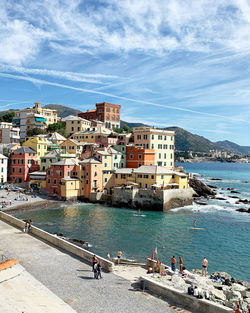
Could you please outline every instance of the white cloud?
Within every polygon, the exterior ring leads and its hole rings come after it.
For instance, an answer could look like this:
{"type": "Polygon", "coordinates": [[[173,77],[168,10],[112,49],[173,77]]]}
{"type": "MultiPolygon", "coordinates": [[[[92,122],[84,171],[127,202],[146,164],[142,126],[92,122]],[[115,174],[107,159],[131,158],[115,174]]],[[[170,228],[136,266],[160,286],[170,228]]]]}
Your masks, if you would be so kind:
{"type": "Polygon", "coordinates": [[[73,0],[53,0],[33,1],[21,0],[17,2],[13,1],[3,2],[0,11],[1,15],[0,30],[0,40],[5,49],[1,49],[0,60],[14,64],[21,64],[37,54],[42,44],[57,52],[67,54],[86,54],[127,51],[141,51],[145,53],[159,53],[163,54],[169,51],[181,50],[201,52],[222,48],[226,48],[235,51],[248,51],[250,36],[250,3],[243,0],[189,0],[173,0],[163,1],[139,0],[135,1],[129,0],[104,0],[100,2],[73,0]]]}

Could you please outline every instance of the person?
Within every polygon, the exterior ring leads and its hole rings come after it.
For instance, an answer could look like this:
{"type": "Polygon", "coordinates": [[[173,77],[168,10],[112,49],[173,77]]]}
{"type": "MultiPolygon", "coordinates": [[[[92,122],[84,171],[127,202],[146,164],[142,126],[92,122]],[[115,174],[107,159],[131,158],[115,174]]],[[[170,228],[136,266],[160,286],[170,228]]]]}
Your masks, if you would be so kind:
{"type": "Polygon", "coordinates": [[[195,286],[193,295],[194,297],[198,297],[199,294],[197,286],[195,286]]]}
{"type": "Polygon", "coordinates": [[[189,286],[188,289],[188,295],[194,295],[194,290],[193,286],[189,286]]]}
{"type": "Polygon", "coordinates": [[[97,255],[93,255],[92,262],[92,270],[94,273],[95,264],[97,264],[98,260],[96,256],[97,255]]]}
{"type": "Polygon", "coordinates": [[[250,313],[250,305],[248,305],[247,308],[247,313],[250,313]]]}
{"type": "Polygon", "coordinates": [[[117,254],[117,263],[120,264],[122,253],[122,251],[118,251],[117,254]]]}
{"type": "Polygon", "coordinates": [[[28,222],[25,222],[25,225],[23,231],[27,233],[28,231],[28,222]]]}
{"type": "Polygon", "coordinates": [[[101,267],[102,269],[101,264],[99,260],[96,266],[97,274],[97,280],[99,277],[102,278],[101,273],[101,267]]]}
{"type": "Polygon", "coordinates": [[[208,261],[205,256],[202,261],[202,277],[204,273],[205,278],[207,274],[208,261]]]}
{"type": "Polygon", "coordinates": [[[241,313],[242,312],[240,308],[239,301],[236,301],[233,307],[233,312],[236,313],[241,313]]]}
{"type": "Polygon", "coordinates": [[[149,274],[153,273],[153,268],[152,267],[148,267],[147,274],[149,274]]]}
{"type": "Polygon", "coordinates": [[[171,267],[172,271],[176,272],[175,271],[176,260],[175,257],[174,255],[171,259],[171,267]]]}
{"type": "Polygon", "coordinates": [[[179,263],[180,273],[182,273],[183,267],[183,261],[180,255],[179,257],[179,263]]]}
{"type": "Polygon", "coordinates": [[[97,267],[97,263],[95,263],[93,267],[94,277],[96,279],[98,279],[98,274],[97,267]]]}
{"type": "Polygon", "coordinates": [[[197,221],[195,219],[193,222],[193,227],[196,228],[197,221]]]}
{"type": "Polygon", "coordinates": [[[106,255],[109,260],[111,259],[111,257],[109,253],[106,254],[106,255]]]}

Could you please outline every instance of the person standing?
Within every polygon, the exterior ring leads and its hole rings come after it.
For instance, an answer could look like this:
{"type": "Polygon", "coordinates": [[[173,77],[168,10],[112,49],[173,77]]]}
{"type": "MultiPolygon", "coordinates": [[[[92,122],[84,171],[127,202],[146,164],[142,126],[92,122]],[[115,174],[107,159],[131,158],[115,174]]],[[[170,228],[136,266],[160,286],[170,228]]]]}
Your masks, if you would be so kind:
{"type": "Polygon", "coordinates": [[[99,277],[102,278],[101,273],[101,268],[102,268],[100,263],[99,260],[96,266],[97,274],[97,280],[99,277]]]}
{"type": "Polygon", "coordinates": [[[183,267],[183,261],[181,256],[179,256],[179,265],[180,273],[182,273],[183,267]]]}
{"type": "Polygon", "coordinates": [[[202,261],[202,277],[204,273],[205,278],[207,274],[208,261],[205,256],[202,261]]]}
{"type": "Polygon", "coordinates": [[[95,254],[92,259],[92,270],[93,272],[95,268],[95,264],[99,263],[98,262],[98,260],[95,254]]]}
{"type": "Polygon", "coordinates": [[[118,251],[117,254],[117,263],[120,264],[122,253],[122,251],[118,251]]]}
{"type": "Polygon", "coordinates": [[[173,272],[175,272],[176,260],[174,255],[171,259],[171,268],[173,272]]]}

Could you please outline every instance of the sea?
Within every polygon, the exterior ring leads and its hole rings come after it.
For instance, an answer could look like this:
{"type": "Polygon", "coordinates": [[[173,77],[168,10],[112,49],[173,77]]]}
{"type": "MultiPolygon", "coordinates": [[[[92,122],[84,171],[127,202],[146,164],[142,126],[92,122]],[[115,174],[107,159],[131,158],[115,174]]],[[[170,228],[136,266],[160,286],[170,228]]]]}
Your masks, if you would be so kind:
{"type": "Polygon", "coordinates": [[[236,212],[236,208],[248,208],[249,205],[235,203],[239,200],[231,196],[236,196],[242,199],[250,199],[250,164],[236,163],[214,163],[185,163],[179,164],[188,172],[192,173],[207,184],[216,186],[219,197],[226,200],[211,199],[204,205],[195,204],[175,209],[166,213],[154,211],[142,211],[139,215],[136,210],[89,203],[75,203],[71,205],[61,203],[57,207],[36,209],[15,213],[14,216],[23,219],[31,219],[34,225],[51,233],[61,233],[68,237],[86,241],[93,246],[88,249],[97,254],[105,257],[107,253],[115,257],[117,250],[123,251],[123,257],[142,262],[153,254],[163,263],[170,264],[170,258],[174,255],[175,257],[182,256],[184,264],[188,269],[201,269],[201,262],[204,256],[208,259],[208,272],[221,271],[227,272],[235,278],[250,281],[250,213],[236,212]],[[197,230],[192,229],[194,219],[197,223],[197,230]],[[228,187],[239,193],[232,194],[228,187]]]}

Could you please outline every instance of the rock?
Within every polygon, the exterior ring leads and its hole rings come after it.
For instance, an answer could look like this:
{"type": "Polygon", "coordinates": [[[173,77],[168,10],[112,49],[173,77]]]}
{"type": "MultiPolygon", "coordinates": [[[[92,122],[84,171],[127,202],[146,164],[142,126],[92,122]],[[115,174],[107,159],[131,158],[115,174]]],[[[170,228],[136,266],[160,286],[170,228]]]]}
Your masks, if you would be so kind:
{"type": "Polygon", "coordinates": [[[220,200],[225,201],[226,199],[222,197],[215,197],[216,200],[220,200]]]}
{"type": "Polygon", "coordinates": [[[219,290],[215,288],[211,290],[210,291],[210,295],[214,296],[217,300],[218,299],[225,301],[227,299],[226,296],[223,291],[219,290]]]}
{"type": "Polygon", "coordinates": [[[192,269],[191,271],[192,273],[201,275],[202,271],[203,270],[196,269],[192,269]]]}
{"type": "MultiPolygon", "coordinates": [[[[246,281],[240,280],[238,280],[237,283],[243,285],[241,286],[245,286],[249,292],[250,290],[250,283],[246,281]]],[[[250,298],[250,295],[249,296],[250,298]]]]}
{"type": "Polygon", "coordinates": [[[227,196],[234,199],[241,199],[237,196],[227,196]]]}
{"type": "Polygon", "coordinates": [[[236,211],[246,213],[250,213],[250,208],[248,209],[242,208],[238,208],[240,209],[236,209],[236,211]]]}
{"type": "Polygon", "coordinates": [[[218,187],[211,185],[208,184],[207,186],[210,188],[215,189],[219,188],[218,187]]]}
{"type": "Polygon", "coordinates": [[[179,289],[187,292],[188,286],[185,282],[181,277],[177,275],[173,275],[171,278],[171,282],[172,282],[174,287],[177,289],[179,289]]]}
{"type": "Polygon", "coordinates": [[[246,302],[249,306],[250,304],[250,297],[246,298],[245,297],[244,302],[246,302]]]}
{"type": "Polygon", "coordinates": [[[246,297],[246,292],[247,288],[246,287],[236,283],[234,283],[231,288],[233,292],[234,291],[240,292],[240,293],[242,297],[246,297]]]}
{"type": "Polygon", "coordinates": [[[249,200],[245,199],[241,199],[238,201],[245,204],[249,204],[250,202],[249,200]]]}
{"type": "Polygon", "coordinates": [[[209,180],[217,181],[221,181],[223,179],[216,178],[212,178],[209,180]]]}
{"type": "Polygon", "coordinates": [[[240,301],[242,298],[241,293],[239,291],[235,291],[229,290],[230,291],[225,291],[224,293],[226,297],[227,300],[233,303],[233,302],[238,301],[240,301]]]}
{"type": "Polygon", "coordinates": [[[209,203],[202,201],[197,201],[196,199],[195,203],[199,205],[207,205],[209,203]]]}
{"type": "Polygon", "coordinates": [[[198,196],[203,196],[205,197],[217,194],[209,187],[205,184],[199,180],[195,178],[191,178],[190,180],[189,178],[189,183],[190,187],[192,187],[198,196]]]}
{"type": "Polygon", "coordinates": [[[240,192],[233,190],[231,190],[231,193],[236,194],[240,194],[240,192]]]}

